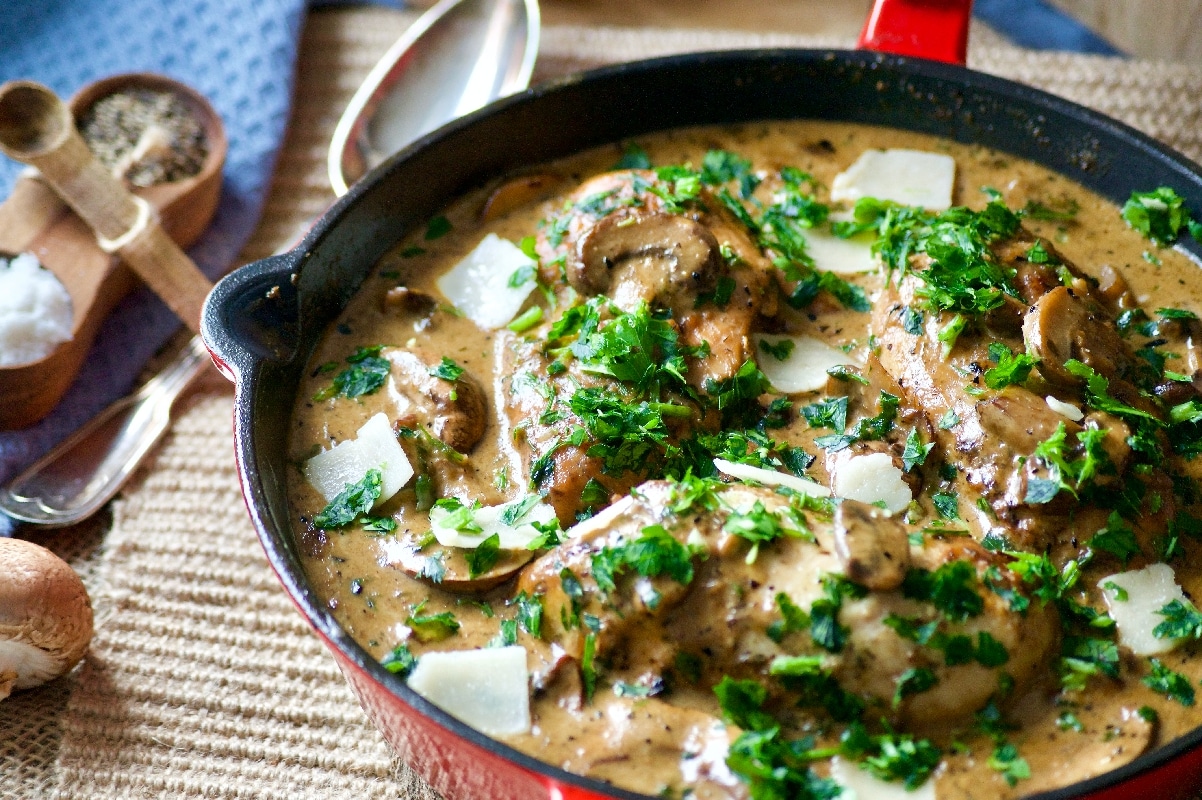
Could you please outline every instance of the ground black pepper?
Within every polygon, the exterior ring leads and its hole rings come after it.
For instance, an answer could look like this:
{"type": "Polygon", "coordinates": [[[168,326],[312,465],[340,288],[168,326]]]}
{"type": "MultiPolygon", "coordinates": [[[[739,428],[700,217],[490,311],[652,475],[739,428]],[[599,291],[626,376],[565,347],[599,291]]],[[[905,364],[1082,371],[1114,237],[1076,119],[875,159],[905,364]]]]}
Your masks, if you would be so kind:
{"type": "Polygon", "coordinates": [[[111,168],[117,167],[121,175],[135,186],[146,186],[178,180],[198,173],[209,151],[202,126],[183,99],[175,93],[138,89],[113,93],[98,100],[83,113],[77,124],[81,134],[100,162],[111,168]]]}

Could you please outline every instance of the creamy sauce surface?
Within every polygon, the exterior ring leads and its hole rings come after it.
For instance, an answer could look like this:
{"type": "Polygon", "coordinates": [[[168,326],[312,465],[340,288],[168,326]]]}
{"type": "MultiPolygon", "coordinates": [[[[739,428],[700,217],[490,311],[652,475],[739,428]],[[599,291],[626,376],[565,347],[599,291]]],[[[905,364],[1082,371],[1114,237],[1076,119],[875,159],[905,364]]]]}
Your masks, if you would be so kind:
{"type": "MultiPolygon", "coordinates": [[[[873,301],[868,312],[848,310],[825,292],[802,310],[789,307],[779,286],[769,281],[752,330],[819,338],[855,358],[871,386],[831,379],[819,390],[789,395],[788,423],[765,433],[814,457],[804,476],[826,486],[843,464],[815,441],[833,430],[808,426],[800,408],[846,394],[849,424],[878,413],[878,393],[902,391],[895,432],[849,453],[883,452],[898,461],[908,431],[935,445],[926,463],[907,474],[916,501],[892,519],[909,537],[912,567],[932,571],[970,545],[987,611],[948,628],[976,637],[984,630],[1011,644],[1009,667],[947,667],[936,657],[897,645],[882,619],[926,612],[895,589],[844,600],[837,620],[851,629],[850,651],[902,659],[898,670],[926,665],[962,698],[965,708],[939,709],[938,688],[889,703],[894,684],[877,691],[877,670],[895,678],[894,665],[850,664],[847,656],[821,651],[799,632],[774,643],[763,633],[782,616],[773,599],[783,590],[806,610],[823,597],[822,575],[839,572],[837,521],[805,511],[816,541],[786,538],[764,543],[755,557],[706,513],[692,508],[682,518],[702,544],[689,590],[663,575],[623,583],[627,592],[658,591],[666,612],[596,600],[602,627],[592,697],[582,688],[581,647],[587,628],[563,626],[555,566],[581,564],[576,574],[590,577],[589,556],[575,540],[548,552],[504,551],[482,578],[470,578],[467,552],[429,541],[430,520],[414,481],[371,514],[394,520],[395,530],[370,532],[357,524],[322,531],[311,523],[327,502],[303,477],[300,468],[313,454],[350,439],[371,416],[382,411],[397,428],[432,427],[438,403],[416,391],[395,353],[416,353],[430,367],[447,357],[478,382],[486,408],[480,440],[456,461],[432,437],[402,436],[401,443],[432,495],[493,506],[528,494],[532,459],[561,423],[525,426],[513,379],[524,370],[547,369],[541,336],[573,300],[552,264],[547,229],[582,183],[610,170],[624,153],[614,144],[538,169],[563,180],[530,191],[530,198],[483,222],[481,212],[495,187],[469,194],[444,211],[450,231],[433,239],[418,231],[384,258],[312,355],[292,422],[290,496],[308,578],[342,626],[375,658],[384,659],[401,643],[420,659],[423,653],[486,647],[516,623],[518,591],[542,592],[546,611],[541,638],[516,627],[516,642],[527,648],[533,725],[528,733],[500,737],[506,744],[560,767],[654,796],[748,797],[748,784],[726,766],[727,750],[741,731],[725,723],[713,687],[724,674],[771,686],[763,709],[781,719],[787,739],[813,735],[815,747],[837,747],[846,725],[821,708],[796,706],[796,694],[771,682],[764,665],[782,649],[828,658],[839,681],[869,699],[863,722],[876,734],[887,718],[895,731],[928,740],[943,752],[932,779],[939,799],[1021,796],[1108,771],[1200,724],[1196,709],[1145,686],[1151,663],[1119,647],[1115,675],[1083,674],[1083,691],[1062,689],[1064,638],[1080,634],[1055,622],[1041,659],[1024,666],[1018,652],[1030,636],[987,584],[985,566],[1002,557],[976,545],[992,532],[1016,548],[1049,555],[1058,566],[1083,555],[1109,513],[1065,496],[1050,523],[1042,506],[1008,517],[1014,490],[1005,486],[1033,455],[1009,446],[969,450],[965,433],[920,406],[923,338],[880,331],[896,322],[908,289],[879,272],[846,277],[873,301]],[[542,271],[557,305],[535,290],[526,304],[545,308],[544,321],[521,334],[484,330],[447,308],[434,280],[474,249],[487,232],[515,242],[537,236],[542,271]],[[358,397],[328,396],[332,378],[358,348],[379,345],[394,365],[381,389],[358,397]],[[446,612],[459,626],[450,636],[423,641],[410,620],[446,612]],[[999,767],[998,750],[1004,742],[1026,763],[1029,775],[999,767]],[[687,661],[728,645],[736,655],[691,669],[687,661]],[[991,699],[1006,723],[991,727],[979,714],[991,699]],[[941,516],[935,495],[951,496],[957,518],[941,516]],[[1006,670],[1021,673],[1012,692],[997,683],[1006,670]]],[[[819,122],[776,122],[672,131],[638,139],[653,165],[699,164],[710,149],[737,153],[765,178],[761,202],[783,166],[810,173],[816,201],[829,204],[829,186],[866,148],[908,148],[949,154],[956,160],[955,204],[984,209],[990,188],[1012,210],[1034,203],[1077,210],[1069,221],[1023,217],[1023,226],[1086,276],[1120,273],[1131,298],[1154,319],[1156,308],[1202,310],[1202,274],[1180,250],[1157,248],[1125,224],[1115,206],[1056,173],[1003,153],[902,131],[819,122]]],[[[1111,553],[1094,551],[1070,599],[1105,613],[1099,578],[1156,562],[1155,544],[1169,523],[1145,504],[1134,527],[1143,550],[1124,563],[1111,553]]],[[[1017,387],[975,396],[932,393],[934,404],[995,402],[998,413],[1041,441],[1049,433],[1026,419],[1012,395],[1060,394],[1080,407],[1083,390],[1047,388],[1036,370],[1036,394],[1017,387]]],[[[1192,322],[1184,321],[1159,336],[1169,370],[1191,377],[1199,367],[1192,322]]],[[[1182,533],[1171,566],[1187,597],[1200,591],[1198,541],[1182,533]]],[[[988,341],[978,333],[953,346],[946,363],[970,384],[988,341]]],[[[1196,687],[1202,677],[1198,643],[1188,642],[1155,658],[1196,687]]],[[[610,548],[667,517],[655,489],[627,521],[627,538],[606,532],[610,548]]],[[[595,512],[634,485],[595,473],[608,498],[592,505],[595,512]]],[[[567,380],[602,381],[573,367],[564,376],[540,376],[569,393],[567,380]]],[[[1027,625],[1056,609],[1033,598],[1027,625]]],[[[1199,472],[1174,458],[1172,470],[1186,476],[1199,472]]],[[[828,776],[829,761],[821,758],[811,768],[828,776]]],[[[1130,336],[1128,348],[1147,346],[1146,337],[1130,336]]],[[[572,469],[563,449],[556,468],[572,469]]]]}

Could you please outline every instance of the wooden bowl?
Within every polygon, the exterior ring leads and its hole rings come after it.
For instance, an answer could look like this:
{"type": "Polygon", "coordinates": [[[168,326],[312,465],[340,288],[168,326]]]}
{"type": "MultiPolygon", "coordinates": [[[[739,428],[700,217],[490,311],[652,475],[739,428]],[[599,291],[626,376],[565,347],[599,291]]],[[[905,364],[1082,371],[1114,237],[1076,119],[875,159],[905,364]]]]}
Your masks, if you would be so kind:
{"type": "MultiPolygon", "coordinates": [[[[15,367],[0,368],[0,430],[23,428],[40,420],[50,412],[74,380],[103,320],[120,300],[138,284],[134,275],[118,258],[101,250],[91,229],[64,204],[53,191],[33,175],[23,175],[0,210],[0,253],[30,252],[63,283],[73,302],[72,338],[40,360],[15,367]]],[[[202,125],[209,152],[197,175],[145,187],[130,187],[134,194],[146,200],[158,213],[162,226],[181,248],[193,244],[206,229],[216,210],[228,143],[220,117],[204,97],[179,81],[151,73],[132,73],[110,77],[85,86],[68,103],[77,121],[98,99],[131,88],[171,92],[179,96],[202,125]]]]}

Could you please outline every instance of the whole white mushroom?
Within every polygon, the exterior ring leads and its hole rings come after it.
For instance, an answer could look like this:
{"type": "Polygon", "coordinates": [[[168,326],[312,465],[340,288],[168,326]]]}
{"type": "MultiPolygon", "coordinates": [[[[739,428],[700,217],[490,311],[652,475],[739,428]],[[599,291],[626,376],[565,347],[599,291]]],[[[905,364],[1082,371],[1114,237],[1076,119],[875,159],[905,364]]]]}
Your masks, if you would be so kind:
{"type": "Polygon", "coordinates": [[[34,543],[18,539],[0,538],[0,701],[14,690],[34,687],[65,673],[81,660],[88,647],[93,631],[93,615],[87,592],[81,580],[69,565],[49,550],[34,543]]]}

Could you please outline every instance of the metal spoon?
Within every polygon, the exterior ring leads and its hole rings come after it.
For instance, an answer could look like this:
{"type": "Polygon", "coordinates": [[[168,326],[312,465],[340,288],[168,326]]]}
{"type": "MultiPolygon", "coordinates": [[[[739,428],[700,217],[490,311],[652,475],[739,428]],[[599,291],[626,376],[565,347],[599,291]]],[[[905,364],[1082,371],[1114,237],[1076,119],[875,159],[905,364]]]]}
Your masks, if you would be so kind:
{"type": "Polygon", "coordinates": [[[329,180],[338,196],[369,169],[424,134],[495,99],[522,90],[528,85],[538,50],[540,23],[538,0],[443,0],[421,16],[381,58],[351,99],[333,134],[328,156],[329,180]]]}
{"type": "Polygon", "coordinates": [[[68,526],[89,517],[113,497],[170,425],[172,404],[184,389],[210,365],[211,361],[202,341],[199,336],[193,338],[176,359],[134,394],[115,403],[19,475],[0,491],[0,510],[17,520],[52,527],[68,526]]]}
{"type": "MultiPolygon", "coordinates": [[[[347,191],[345,175],[355,179],[370,166],[429,130],[528,84],[538,47],[540,21],[537,0],[443,0],[415,22],[379,62],[352,99],[335,132],[329,157],[330,179],[337,195],[347,191]]],[[[89,517],[113,497],[171,424],[171,406],[186,387],[208,367],[210,360],[198,336],[158,375],[135,394],[120,400],[0,489],[0,511],[18,520],[50,527],[68,526],[89,517]]]]}

